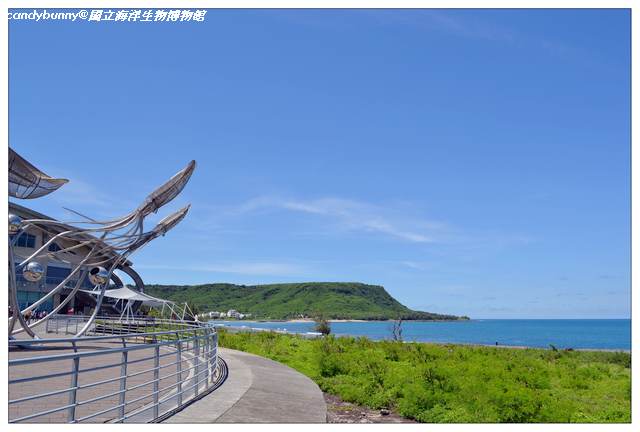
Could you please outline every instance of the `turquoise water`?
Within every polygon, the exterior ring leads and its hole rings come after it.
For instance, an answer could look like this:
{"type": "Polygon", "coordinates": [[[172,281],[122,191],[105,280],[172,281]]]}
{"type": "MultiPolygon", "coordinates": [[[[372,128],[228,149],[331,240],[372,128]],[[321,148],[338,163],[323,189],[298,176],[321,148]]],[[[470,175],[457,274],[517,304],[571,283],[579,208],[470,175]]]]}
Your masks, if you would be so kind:
{"type": "MultiPolygon", "coordinates": [[[[495,345],[520,346],[548,348],[551,343],[558,348],[631,350],[631,320],[623,319],[591,320],[587,319],[577,320],[496,320],[488,319],[456,322],[427,322],[407,321],[403,323],[403,339],[407,341],[449,343],[461,343],[495,345]]],[[[376,340],[391,338],[391,322],[368,321],[370,322],[331,322],[332,333],[338,335],[364,336],[376,340]]],[[[237,321],[211,321],[220,324],[259,328],[278,329],[301,333],[313,331],[314,323],[237,321]]]]}

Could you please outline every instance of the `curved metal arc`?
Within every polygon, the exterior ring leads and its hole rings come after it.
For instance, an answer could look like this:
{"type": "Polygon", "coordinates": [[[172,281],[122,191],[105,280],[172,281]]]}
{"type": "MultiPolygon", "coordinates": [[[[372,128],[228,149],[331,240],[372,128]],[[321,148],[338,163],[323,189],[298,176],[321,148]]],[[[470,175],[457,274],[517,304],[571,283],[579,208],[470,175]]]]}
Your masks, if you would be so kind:
{"type": "Polygon", "coordinates": [[[113,273],[117,266],[122,260],[126,260],[130,254],[124,254],[119,259],[115,260],[111,267],[110,267],[106,283],[101,286],[100,292],[96,300],[96,304],[95,308],[88,321],[74,336],[74,338],[78,338],[82,336],[90,327],[93,323],[96,318],[101,307],[105,292],[113,273]]]}
{"type": "MultiPolygon", "coordinates": [[[[137,220],[141,220],[148,215],[156,211],[163,206],[174,199],[185,187],[194,171],[197,164],[193,159],[181,170],[147,196],[140,206],[130,213],[119,218],[105,221],[78,221],[73,223],[77,224],[102,225],[97,228],[86,228],[87,231],[92,231],[114,230],[123,228],[137,220]]],[[[69,224],[48,219],[33,219],[32,222],[59,225],[66,225],[69,224]]]]}
{"type": "MultiPolygon", "coordinates": [[[[84,236],[87,234],[82,231],[72,231],[68,230],[57,234],[51,238],[46,242],[37,250],[27,258],[24,259],[18,266],[19,269],[36,257],[42,255],[57,256],[89,245],[93,243],[102,244],[104,247],[96,252],[96,254],[101,254],[107,251],[113,251],[113,249],[126,249],[128,246],[119,246],[115,247],[105,242],[106,236],[100,239],[96,238],[92,238],[81,242],[75,245],[53,252],[46,250],[53,243],[58,240],[79,241],[73,237],[78,236],[84,236]]],[[[28,224],[23,228],[34,227],[44,232],[48,232],[45,229],[35,224],[28,224]]],[[[128,244],[132,244],[137,237],[129,236],[123,239],[122,244],[124,245],[128,239],[134,239],[128,242],[128,244]]],[[[115,239],[120,237],[113,237],[109,240],[115,239]]]]}
{"type": "MultiPolygon", "coordinates": [[[[23,314],[33,310],[64,288],[67,282],[79,271],[81,266],[110,263],[109,281],[114,274],[114,270],[132,254],[159,236],[164,235],[181,221],[186,215],[191,205],[189,205],[164,218],[150,232],[144,233],[144,218],[175,198],[186,186],[196,166],[195,161],[191,161],[188,165],[151,193],[136,210],[120,218],[105,222],[96,221],[83,215],[79,215],[90,220],[77,223],[88,225],[98,225],[91,228],[76,228],[69,230],[69,224],[49,219],[30,219],[22,226],[23,230],[32,226],[45,232],[49,226],[65,227],[66,230],[53,236],[34,253],[20,263],[20,268],[36,257],[44,253],[48,256],[60,259],[59,255],[93,244],[91,249],[80,262],[65,261],[75,265],[73,271],[55,288],[23,311],[19,311],[17,299],[16,267],[13,259],[15,255],[11,245],[17,241],[17,237],[10,242],[11,263],[12,267],[10,284],[13,306],[16,312],[10,321],[10,333],[12,332],[16,321],[20,321],[25,331],[36,338],[29,326],[24,323],[23,314]],[[45,251],[55,240],[63,239],[76,242],[82,240],[79,244],[53,252],[45,251]],[[89,240],[75,238],[100,232],[102,233],[101,239],[89,240]],[[116,256],[96,261],[89,261],[108,252],[116,256]],[[116,251],[125,251],[119,255],[116,251]]],[[[101,308],[105,292],[109,282],[101,285],[94,312],[86,324],[74,337],[81,337],[92,324],[101,308]]],[[[85,275],[85,270],[73,290],[73,295],[78,290],[85,275]]],[[[60,310],[73,296],[69,296],[56,310],[60,310]]],[[[46,321],[39,320],[33,326],[37,325],[46,321]]]]}
{"type": "MultiPolygon", "coordinates": [[[[64,288],[66,284],[77,272],[81,270],[81,266],[85,264],[87,260],[92,256],[92,252],[90,252],[63,280],[52,290],[33,304],[25,309],[22,313],[26,313],[35,309],[58,292],[64,288]]],[[[81,279],[78,280],[81,281],[81,279]]]]}
{"type": "MultiPolygon", "coordinates": [[[[31,255],[18,265],[18,268],[20,268],[27,264],[30,261],[36,257],[55,240],[65,233],[60,233],[49,240],[42,246],[31,255]]],[[[23,229],[23,231],[31,225],[27,224],[23,229]]],[[[19,237],[19,234],[14,237],[19,237]]],[[[67,233],[69,232],[73,232],[71,231],[67,231],[67,233]]]]}
{"type": "Polygon", "coordinates": [[[10,238],[9,245],[9,264],[10,268],[9,273],[9,301],[13,311],[13,315],[10,319],[8,329],[10,335],[11,335],[17,320],[26,332],[33,338],[38,338],[29,327],[24,318],[23,314],[20,309],[17,294],[16,268],[15,267],[13,246],[10,238]]]}
{"type": "MultiPolygon", "coordinates": [[[[77,292],[81,286],[83,280],[86,275],[86,270],[84,270],[73,289],[62,302],[43,318],[28,326],[31,330],[32,329],[46,322],[67,304],[73,297],[77,292]]],[[[11,333],[13,335],[18,334],[25,330],[24,328],[16,330],[11,333]]]]}
{"type": "MultiPolygon", "coordinates": [[[[83,228],[82,231],[90,232],[111,231],[123,228],[133,223],[136,219],[136,213],[132,213],[128,215],[109,224],[98,223],[99,227],[95,228],[83,228]]],[[[73,222],[65,222],[57,221],[49,219],[30,219],[29,222],[34,223],[45,225],[52,225],[68,227],[70,223],[79,224],[90,224],[92,223],[83,221],[73,222]]]]}

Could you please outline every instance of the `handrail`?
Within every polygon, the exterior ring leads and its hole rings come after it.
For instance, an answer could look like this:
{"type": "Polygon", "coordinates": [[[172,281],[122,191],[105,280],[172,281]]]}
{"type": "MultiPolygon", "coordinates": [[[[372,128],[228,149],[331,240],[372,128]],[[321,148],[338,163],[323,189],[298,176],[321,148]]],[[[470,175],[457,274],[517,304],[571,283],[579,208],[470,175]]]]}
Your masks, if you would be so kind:
{"type": "Polygon", "coordinates": [[[180,333],[185,332],[193,332],[193,329],[178,329],[176,330],[170,330],[159,332],[139,333],[135,333],[127,335],[90,336],[82,337],[81,339],[77,338],[63,338],[33,339],[17,340],[19,339],[9,340],[9,345],[21,346],[22,345],[35,345],[53,343],[58,343],[84,341],[91,341],[115,339],[130,338],[145,336],[155,336],[180,333]]]}
{"type": "MultiPolygon", "coordinates": [[[[217,354],[218,336],[214,328],[199,323],[160,319],[137,319],[126,322],[110,317],[97,317],[93,332],[108,333],[122,330],[129,333],[60,338],[61,337],[8,341],[12,349],[22,348],[27,351],[36,346],[35,356],[9,359],[9,423],[26,421],[75,423],[86,421],[133,422],[153,422],[165,418],[213,389],[220,375],[220,365],[217,354]],[[65,353],[45,354],[50,349],[70,351],[65,353]],[[150,331],[164,326],[177,327],[169,330],[150,331]],[[33,371],[50,372],[38,375],[33,371]],[[25,369],[29,364],[35,367],[25,369]],[[36,382],[37,386],[27,385],[36,382]]],[[[66,331],[65,324],[86,321],[86,316],[51,316],[52,325],[46,327],[49,332],[66,331]]]]}

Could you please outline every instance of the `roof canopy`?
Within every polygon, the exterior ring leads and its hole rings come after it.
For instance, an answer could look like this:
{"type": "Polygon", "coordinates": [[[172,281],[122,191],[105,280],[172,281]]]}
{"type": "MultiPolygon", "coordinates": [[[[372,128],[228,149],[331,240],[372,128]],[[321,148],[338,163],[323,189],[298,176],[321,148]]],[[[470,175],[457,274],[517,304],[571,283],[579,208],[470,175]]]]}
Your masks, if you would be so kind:
{"type": "MultiPolygon", "coordinates": [[[[106,297],[134,301],[140,301],[144,304],[150,306],[161,306],[164,304],[174,304],[170,301],[156,298],[151,296],[131,289],[127,287],[123,287],[121,288],[106,290],[104,296],[106,297]]],[[[83,292],[94,295],[98,295],[100,291],[86,290],[79,290],[83,292]]]]}

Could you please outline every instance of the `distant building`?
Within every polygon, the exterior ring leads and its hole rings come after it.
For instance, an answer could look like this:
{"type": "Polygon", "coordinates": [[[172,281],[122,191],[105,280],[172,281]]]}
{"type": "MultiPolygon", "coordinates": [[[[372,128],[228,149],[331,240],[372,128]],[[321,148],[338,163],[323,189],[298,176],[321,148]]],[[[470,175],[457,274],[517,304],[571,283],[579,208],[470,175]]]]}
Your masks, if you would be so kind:
{"type": "Polygon", "coordinates": [[[227,312],[227,317],[231,318],[240,319],[241,319],[241,315],[237,310],[231,309],[227,312]]]}

